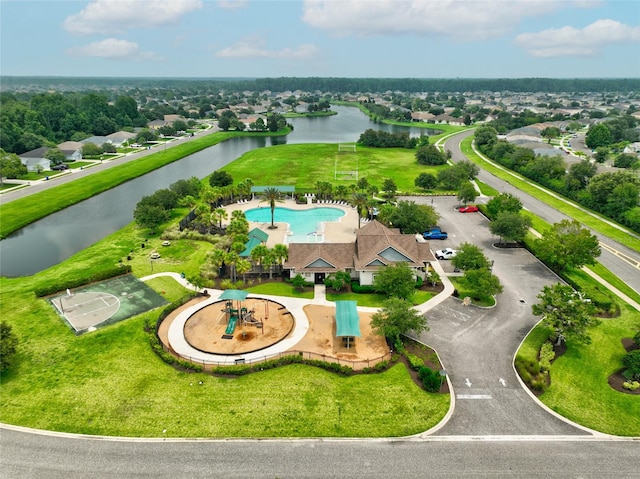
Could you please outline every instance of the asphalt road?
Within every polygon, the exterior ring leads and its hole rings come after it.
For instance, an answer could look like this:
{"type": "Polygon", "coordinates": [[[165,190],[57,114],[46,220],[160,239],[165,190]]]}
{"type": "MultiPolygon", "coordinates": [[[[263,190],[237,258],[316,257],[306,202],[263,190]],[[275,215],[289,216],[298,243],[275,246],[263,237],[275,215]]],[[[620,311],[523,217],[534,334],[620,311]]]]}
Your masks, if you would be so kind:
{"type": "MultiPolygon", "coordinates": [[[[635,291],[640,293],[640,254],[633,250],[615,241],[596,232],[592,231],[606,247],[601,248],[603,253],[597,260],[635,291]]],[[[551,206],[544,203],[504,181],[485,171],[481,170],[477,178],[501,192],[508,192],[519,198],[525,208],[551,224],[556,223],[569,218],[551,206]]],[[[473,134],[472,130],[451,137],[445,144],[445,149],[452,151],[452,161],[456,162],[466,159],[460,149],[460,142],[466,137],[473,134]]],[[[636,244],[640,244],[640,236],[631,236],[636,244]]]]}
{"type": "Polygon", "coordinates": [[[38,478],[56,479],[187,478],[264,479],[311,478],[413,478],[426,477],[449,478],[568,478],[629,479],[638,477],[639,443],[630,441],[600,441],[472,440],[454,441],[433,439],[429,441],[405,440],[338,440],[162,441],[127,441],[48,436],[2,429],[2,453],[0,457],[0,477],[9,479],[38,478]]]}

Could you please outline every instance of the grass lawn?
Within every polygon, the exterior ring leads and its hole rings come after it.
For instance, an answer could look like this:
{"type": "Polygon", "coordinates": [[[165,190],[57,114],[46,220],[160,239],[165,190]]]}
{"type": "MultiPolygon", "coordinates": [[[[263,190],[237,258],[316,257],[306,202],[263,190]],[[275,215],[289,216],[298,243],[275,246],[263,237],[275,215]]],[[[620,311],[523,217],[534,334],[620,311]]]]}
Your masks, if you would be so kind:
{"type": "Polygon", "coordinates": [[[417,191],[413,181],[422,171],[436,175],[439,170],[448,166],[432,167],[418,164],[415,158],[415,150],[396,148],[368,148],[359,146],[356,153],[338,152],[338,146],[334,144],[297,144],[295,145],[280,145],[252,150],[223,168],[234,178],[251,178],[256,185],[291,185],[301,190],[315,191],[316,182],[321,181],[329,182],[336,186],[341,183],[348,187],[353,181],[334,181],[334,174],[336,162],[339,170],[355,170],[357,165],[360,178],[366,177],[369,183],[381,188],[385,179],[393,178],[398,188],[399,194],[417,191]]]}
{"type": "MultiPolygon", "coordinates": [[[[629,307],[624,307],[621,317],[610,319],[603,319],[600,325],[590,330],[592,341],[591,345],[569,344],[566,353],[553,362],[550,373],[551,385],[540,398],[547,406],[571,420],[590,428],[609,434],[624,436],[640,436],[640,397],[615,391],[607,383],[607,377],[622,367],[621,358],[626,353],[621,343],[622,338],[632,336],[640,325],[637,312],[629,307]]],[[[517,354],[535,360],[540,347],[548,336],[549,330],[538,325],[527,337],[517,354]]]]}
{"type": "Polygon", "coordinates": [[[313,299],[314,295],[313,288],[305,288],[304,291],[297,291],[290,283],[280,282],[267,282],[269,283],[257,284],[245,289],[251,293],[299,298],[306,299],[313,299]]]}
{"type": "Polygon", "coordinates": [[[27,185],[23,185],[20,183],[7,183],[5,180],[0,186],[0,191],[2,191],[12,189],[18,187],[24,187],[27,185]]]}
{"type": "MultiPolygon", "coordinates": [[[[61,278],[83,277],[89,272],[112,266],[129,255],[136,276],[150,274],[149,253],[155,248],[162,256],[154,262],[154,271],[194,272],[210,244],[189,240],[172,240],[170,246],[162,247],[160,238],[148,235],[131,224],[60,264],[31,277],[17,278],[0,278],[0,313],[12,326],[19,339],[19,350],[14,367],[0,376],[0,422],[57,431],[95,434],[152,437],[175,437],[353,437],[410,435],[426,430],[439,422],[449,408],[449,396],[429,394],[416,387],[404,365],[395,366],[385,373],[342,377],[310,366],[295,365],[232,379],[180,372],[165,364],[152,352],[143,329],[146,320],[154,321],[160,310],[147,313],[81,336],[75,336],[45,300],[34,297],[33,289],[47,284],[59,284],[61,278]]],[[[171,301],[189,293],[172,279],[159,278],[149,281],[150,286],[171,301]]],[[[264,284],[251,290],[275,294],[272,289],[259,291],[264,284]]]]}

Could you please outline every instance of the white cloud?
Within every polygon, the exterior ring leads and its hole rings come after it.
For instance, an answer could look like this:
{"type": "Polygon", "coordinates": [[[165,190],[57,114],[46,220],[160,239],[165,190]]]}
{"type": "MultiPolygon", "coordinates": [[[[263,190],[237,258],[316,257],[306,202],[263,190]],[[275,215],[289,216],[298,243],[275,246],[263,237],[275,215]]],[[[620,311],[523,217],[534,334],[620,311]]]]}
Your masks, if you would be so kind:
{"type": "Polygon", "coordinates": [[[621,43],[640,42],[640,27],[632,27],[610,19],[602,19],[591,24],[582,29],[566,26],[562,28],[545,30],[537,33],[527,33],[516,36],[515,44],[527,50],[529,54],[535,57],[587,56],[597,55],[603,47],[613,43],[621,43]]]}
{"type": "Polygon", "coordinates": [[[544,15],[569,5],[578,7],[593,3],[582,0],[578,3],[557,1],[522,0],[516,1],[413,0],[379,0],[373,1],[351,0],[305,0],[303,16],[303,21],[314,27],[330,31],[337,35],[357,35],[362,36],[411,34],[416,35],[438,35],[447,36],[460,41],[499,37],[510,31],[522,18],[544,15]]]}
{"type": "Polygon", "coordinates": [[[141,52],[137,43],[132,42],[125,40],[121,40],[114,38],[110,38],[100,41],[91,43],[85,46],[72,48],[68,49],[66,53],[71,56],[94,57],[113,59],[140,60],[162,60],[154,52],[141,52]]]}
{"type": "Polygon", "coordinates": [[[304,44],[294,48],[286,48],[279,50],[269,50],[265,48],[265,43],[264,39],[254,36],[243,39],[231,46],[218,51],[216,57],[227,58],[258,59],[262,58],[291,59],[307,60],[316,57],[319,52],[319,48],[311,44],[304,44]]]}
{"type": "Polygon", "coordinates": [[[95,0],[80,12],[66,18],[63,25],[66,30],[75,34],[107,34],[120,33],[133,28],[149,28],[177,23],[182,15],[202,7],[202,0],[95,0]]]}

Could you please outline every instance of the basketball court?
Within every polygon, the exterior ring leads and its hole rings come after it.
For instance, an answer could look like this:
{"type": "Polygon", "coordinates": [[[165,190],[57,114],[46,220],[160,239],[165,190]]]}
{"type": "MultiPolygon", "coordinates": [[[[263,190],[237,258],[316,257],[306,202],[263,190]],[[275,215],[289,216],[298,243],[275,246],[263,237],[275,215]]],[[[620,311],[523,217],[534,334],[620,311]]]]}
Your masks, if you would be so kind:
{"type": "Polygon", "coordinates": [[[49,301],[58,313],[70,326],[78,334],[88,332],[129,318],[164,305],[168,303],[163,297],[132,275],[124,275],[100,282],[94,283],[49,297],[49,301]]]}

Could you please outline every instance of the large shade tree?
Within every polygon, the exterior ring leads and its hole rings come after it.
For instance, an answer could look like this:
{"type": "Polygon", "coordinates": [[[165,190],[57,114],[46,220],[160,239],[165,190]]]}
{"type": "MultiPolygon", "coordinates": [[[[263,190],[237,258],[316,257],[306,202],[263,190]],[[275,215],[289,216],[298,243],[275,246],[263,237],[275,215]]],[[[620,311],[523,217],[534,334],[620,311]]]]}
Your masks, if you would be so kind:
{"type": "Polygon", "coordinates": [[[395,207],[391,205],[386,205],[380,208],[378,219],[387,226],[398,228],[405,234],[410,234],[421,233],[429,226],[437,224],[439,217],[434,208],[428,205],[421,205],[412,201],[400,200],[395,207]]]}
{"type": "Polygon", "coordinates": [[[556,344],[559,345],[566,341],[574,341],[589,344],[591,339],[588,333],[588,328],[598,325],[600,321],[593,317],[596,309],[591,302],[580,293],[567,285],[559,283],[551,286],[545,286],[537,296],[540,301],[532,306],[533,315],[541,316],[544,324],[554,330],[556,344]]]}
{"type": "Polygon", "coordinates": [[[550,266],[558,271],[562,271],[571,268],[580,268],[585,265],[595,264],[597,257],[601,254],[598,238],[576,221],[563,220],[556,223],[535,242],[537,255],[550,266]]]}
{"type": "Polygon", "coordinates": [[[399,344],[401,335],[413,330],[417,335],[429,330],[426,317],[413,308],[409,302],[401,298],[393,297],[385,301],[383,308],[372,316],[371,325],[372,329],[389,340],[392,344],[399,344]]]}
{"type": "Polygon", "coordinates": [[[21,163],[20,157],[13,153],[8,153],[1,149],[0,150],[0,185],[2,185],[3,178],[7,178],[14,179],[27,174],[27,167],[21,163]]]}
{"type": "Polygon", "coordinates": [[[415,292],[416,282],[414,278],[414,273],[406,262],[401,262],[394,265],[391,265],[380,268],[374,278],[373,286],[376,291],[384,294],[390,297],[396,297],[404,299],[409,299],[415,292]]]}
{"type": "Polygon", "coordinates": [[[531,218],[516,212],[505,211],[499,213],[489,225],[491,233],[500,237],[500,243],[504,241],[510,241],[521,242],[525,237],[531,225],[531,218]]]}

